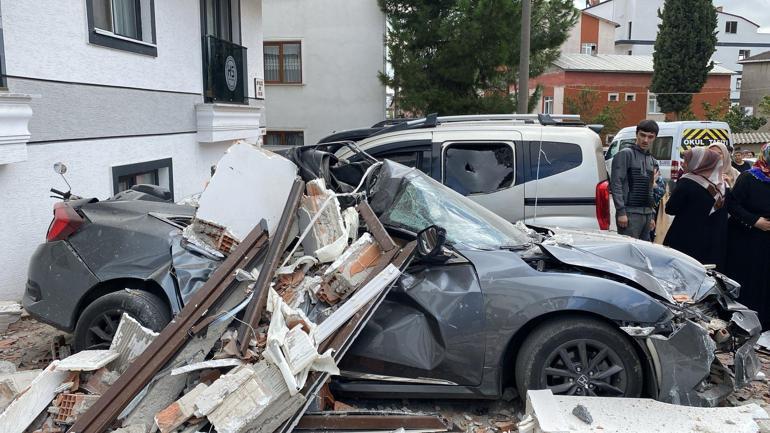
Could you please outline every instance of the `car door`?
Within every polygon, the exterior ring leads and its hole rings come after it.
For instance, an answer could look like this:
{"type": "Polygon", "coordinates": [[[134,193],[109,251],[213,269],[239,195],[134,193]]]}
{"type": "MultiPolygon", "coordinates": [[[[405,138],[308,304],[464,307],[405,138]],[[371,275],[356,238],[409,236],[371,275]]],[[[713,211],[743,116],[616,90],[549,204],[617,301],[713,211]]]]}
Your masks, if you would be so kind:
{"type": "Polygon", "coordinates": [[[431,172],[432,155],[431,142],[428,140],[410,140],[401,142],[394,142],[372,147],[366,150],[369,154],[380,160],[384,159],[388,159],[410,167],[417,168],[427,174],[431,172]]]}
{"type": "Polygon", "coordinates": [[[521,134],[516,131],[475,131],[459,134],[455,131],[433,133],[434,160],[433,177],[454,190],[466,196],[511,222],[515,222],[524,218],[524,182],[518,156],[521,152],[521,134]],[[437,172],[435,165],[441,166],[437,172]]]}

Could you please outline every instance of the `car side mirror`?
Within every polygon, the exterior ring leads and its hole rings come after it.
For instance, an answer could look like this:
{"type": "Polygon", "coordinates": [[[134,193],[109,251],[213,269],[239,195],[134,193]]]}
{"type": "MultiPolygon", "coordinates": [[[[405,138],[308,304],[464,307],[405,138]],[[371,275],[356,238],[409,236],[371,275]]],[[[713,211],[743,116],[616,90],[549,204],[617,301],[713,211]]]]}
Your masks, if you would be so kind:
{"type": "Polygon", "coordinates": [[[446,230],[440,226],[433,225],[424,229],[417,234],[417,250],[420,255],[424,257],[435,257],[441,252],[446,240],[446,230]]]}
{"type": "Polygon", "coordinates": [[[53,167],[55,172],[58,174],[63,175],[67,172],[67,167],[64,163],[60,162],[56,162],[53,167]]]}

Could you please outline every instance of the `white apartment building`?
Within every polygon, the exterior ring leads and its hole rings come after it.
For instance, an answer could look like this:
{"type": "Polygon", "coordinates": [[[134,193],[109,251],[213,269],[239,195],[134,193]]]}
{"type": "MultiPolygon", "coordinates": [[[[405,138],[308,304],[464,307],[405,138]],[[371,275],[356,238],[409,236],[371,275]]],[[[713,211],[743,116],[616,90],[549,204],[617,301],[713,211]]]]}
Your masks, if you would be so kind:
{"type": "MultiPolygon", "coordinates": [[[[583,11],[620,24],[615,30],[615,54],[648,55],[652,54],[660,20],[657,15],[657,11],[664,6],[664,0],[607,0],[585,9],[583,11]]],[[[770,23],[755,23],[746,18],[726,12],[718,6],[717,48],[711,60],[722,66],[736,72],[731,81],[731,101],[737,103],[740,99],[741,76],[742,66],[737,62],[743,59],[770,49],[770,33],[759,33],[757,29],[770,23]]]]}
{"type": "Polygon", "coordinates": [[[267,134],[264,140],[266,145],[291,145],[312,144],[335,131],[371,126],[385,118],[385,88],[378,79],[378,73],[385,70],[385,17],[376,0],[263,0],[264,32],[265,94],[270,103],[265,115],[267,134]]]}
{"type": "Polygon", "coordinates": [[[264,102],[256,97],[263,78],[262,0],[0,0],[2,31],[2,90],[0,94],[0,203],[0,244],[0,300],[20,300],[24,291],[28,260],[37,245],[44,241],[56,200],[49,197],[49,188],[67,189],[65,182],[52,169],[55,162],[64,162],[69,169],[66,175],[75,195],[104,199],[136,183],[153,183],[169,188],[177,200],[201,191],[210,174],[210,167],[236,139],[258,140],[264,102]]]}

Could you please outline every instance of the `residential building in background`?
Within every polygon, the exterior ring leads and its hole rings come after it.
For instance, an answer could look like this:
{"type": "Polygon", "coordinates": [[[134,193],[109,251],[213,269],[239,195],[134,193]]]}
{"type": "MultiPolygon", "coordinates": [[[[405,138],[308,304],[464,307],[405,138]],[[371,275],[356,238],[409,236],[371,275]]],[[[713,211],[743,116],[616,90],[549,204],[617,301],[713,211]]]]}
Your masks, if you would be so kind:
{"type": "Polygon", "coordinates": [[[385,119],[385,88],[378,79],[378,73],[385,70],[385,17],[376,0],[263,0],[264,35],[265,93],[270,103],[266,115],[267,134],[264,138],[265,145],[296,145],[316,143],[319,139],[335,131],[369,126],[385,119]]]}
{"type": "MultiPolygon", "coordinates": [[[[760,104],[764,97],[770,96],[770,51],[765,51],[754,56],[748,57],[740,62],[743,68],[741,86],[740,105],[747,114],[762,115],[759,111],[760,104]]],[[[770,124],[766,124],[758,130],[770,133],[770,124]]]]}
{"type": "MultiPolygon", "coordinates": [[[[649,91],[653,70],[653,56],[591,54],[562,54],[547,72],[530,81],[530,88],[539,85],[543,86],[543,97],[538,111],[557,114],[573,114],[566,112],[566,101],[570,98],[576,99],[582,89],[590,89],[596,93],[595,113],[608,104],[619,104],[622,108],[623,126],[634,125],[643,119],[664,120],[664,114],[660,112],[655,94],[649,91]]],[[[733,71],[717,65],[711,72],[701,92],[693,96],[693,111],[697,119],[703,117],[702,101],[714,105],[730,95],[730,81],[733,71]]]]}
{"type": "Polygon", "coordinates": [[[570,31],[567,41],[561,47],[561,53],[578,54],[615,54],[615,30],[619,24],[607,19],[592,14],[586,11],[581,11],[578,22],[570,31]]]}
{"type": "MultiPolygon", "coordinates": [[[[591,1],[595,4],[582,11],[618,23],[614,38],[615,54],[642,55],[652,55],[660,20],[656,12],[664,6],[664,0],[609,0],[601,2],[591,1]]],[[[746,18],[726,12],[721,7],[717,7],[718,16],[717,33],[718,42],[712,60],[722,66],[735,72],[731,78],[729,99],[736,104],[740,99],[742,67],[739,61],[764,51],[770,50],[770,33],[758,33],[759,27],[770,23],[755,23],[746,18]]],[[[697,25],[697,23],[687,23],[687,25],[697,25]]]]}
{"type": "Polygon", "coordinates": [[[49,188],[67,190],[67,185],[53,169],[54,162],[63,162],[69,167],[66,177],[76,195],[104,199],[137,183],[153,183],[170,189],[177,200],[201,191],[210,175],[210,166],[218,161],[228,147],[240,138],[258,142],[264,102],[257,99],[254,84],[263,80],[261,0],[84,0],[78,1],[38,0],[33,8],[28,2],[1,0],[2,27],[2,66],[4,92],[0,92],[0,198],[0,218],[8,223],[0,226],[3,247],[0,253],[0,300],[20,300],[24,290],[28,258],[45,238],[55,200],[49,197],[49,188]]]}

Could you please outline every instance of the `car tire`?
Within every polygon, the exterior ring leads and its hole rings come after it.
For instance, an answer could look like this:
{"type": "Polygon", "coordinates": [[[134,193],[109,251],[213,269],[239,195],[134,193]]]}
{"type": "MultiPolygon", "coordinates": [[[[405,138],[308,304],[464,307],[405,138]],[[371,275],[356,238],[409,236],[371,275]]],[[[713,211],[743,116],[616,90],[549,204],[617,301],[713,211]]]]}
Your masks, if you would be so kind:
{"type": "Polygon", "coordinates": [[[521,346],[515,363],[515,375],[517,387],[521,397],[525,398],[527,390],[551,389],[554,394],[595,396],[640,397],[643,387],[643,369],[636,351],[629,340],[618,331],[606,323],[593,319],[581,317],[566,317],[544,323],[533,330],[521,346]]]}
{"type": "Polygon", "coordinates": [[[171,320],[171,313],[165,302],[157,296],[145,291],[127,289],[105,295],[97,299],[85,308],[81,314],[75,327],[74,340],[74,347],[75,351],[90,349],[108,349],[124,311],[143,326],[156,331],[162,330],[171,320]]]}

